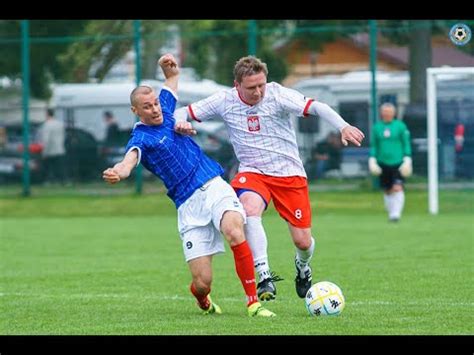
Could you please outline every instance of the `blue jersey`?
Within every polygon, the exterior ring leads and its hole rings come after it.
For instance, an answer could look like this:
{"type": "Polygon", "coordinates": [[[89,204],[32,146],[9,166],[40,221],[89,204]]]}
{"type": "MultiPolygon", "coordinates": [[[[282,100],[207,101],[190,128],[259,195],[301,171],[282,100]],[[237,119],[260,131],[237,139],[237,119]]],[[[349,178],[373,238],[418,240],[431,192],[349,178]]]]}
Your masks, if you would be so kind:
{"type": "Polygon", "coordinates": [[[135,125],[126,148],[127,152],[133,149],[138,149],[139,155],[139,160],[145,168],[161,179],[168,190],[167,194],[174,202],[177,208],[184,202],[199,188],[209,180],[224,173],[223,168],[216,162],[208,157],[194,141],[190,136],[184,136],[174,131],[175,120],[173,114],[176,104],[176,97],[164,87],[159,96],[164,122],[160,125],[146,125],[140,122],[135,125]]]}

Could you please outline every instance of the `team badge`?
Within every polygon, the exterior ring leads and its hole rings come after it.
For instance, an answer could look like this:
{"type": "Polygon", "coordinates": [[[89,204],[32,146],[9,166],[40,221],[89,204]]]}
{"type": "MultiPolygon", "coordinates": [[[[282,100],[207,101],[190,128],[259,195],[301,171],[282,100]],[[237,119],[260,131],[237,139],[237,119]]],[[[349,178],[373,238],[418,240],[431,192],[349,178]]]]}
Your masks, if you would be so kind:
{"type": "Polygon", "coordinates": [[[389,138],[391,135],[391,133],[389,129],[388,128],[384,130],[383,134],[385,138],[389,138]]]}
{"type": "Polygon", "coordinates": [[[248,116],[247,119],[248,126],[248,130],[252,132],[256,131],[260,131],[260,129],[259,116],[248,116]]]}
{"type": "Polygon", "coordinates": [[[241,176],[239,179],[240,184],[241,183],[245,183],[246,181],[246,177],[245,176],[241,176]]]}

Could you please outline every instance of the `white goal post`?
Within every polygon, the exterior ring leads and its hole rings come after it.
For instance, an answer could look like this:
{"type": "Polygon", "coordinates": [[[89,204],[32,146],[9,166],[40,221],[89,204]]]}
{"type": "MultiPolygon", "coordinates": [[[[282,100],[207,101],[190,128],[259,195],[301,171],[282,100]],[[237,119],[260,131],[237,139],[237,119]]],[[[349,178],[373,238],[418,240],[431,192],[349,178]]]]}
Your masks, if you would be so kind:
{"type": "Polygon", "coordinates": [[[427,68],[427,118],[428,162],[428,193],[429,213],[436,215],[439,211],[438,188],[438,156],[437,107],[437,91],[436,84],[437,78],[441,75],[463,74],[474,75],[474,67],[459,67],[455,68],[451,67],[439,67],[437,68],[427,68]]]}

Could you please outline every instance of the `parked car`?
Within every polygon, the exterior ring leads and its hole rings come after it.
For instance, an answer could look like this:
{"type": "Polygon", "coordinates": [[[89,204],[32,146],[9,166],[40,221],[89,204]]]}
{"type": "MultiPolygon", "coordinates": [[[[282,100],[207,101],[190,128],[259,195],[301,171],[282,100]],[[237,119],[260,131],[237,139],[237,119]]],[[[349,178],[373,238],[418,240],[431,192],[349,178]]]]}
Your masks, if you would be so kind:
{"type": "MultiPolygon", "coordinates": [[[[67,179],[74,181],[83,181],[100,178],[103,164],[99,152],[99,146],[96,140],[90,133],[78,128],[66,128],[66,136],[65,143],[66,153],[65,166],[67,179]]],[[[0,181],[11,182],[21,182],[24,162],[23,155],[23,126],[19,123],[6,126],[6,143],[0,150],[0,181]]],[[[39,139],[39,132],[40,124],[30,124],[29,141],[30,139],[29,150],[30,153],[29,162],[31,181],[34,183],[44,181],[44,174],[41,154],[43,147],[39,139]]]]}
{"type": "Polygon", "coordinates": [[[102,158],[100,155],[98,143],[92,134],[84,130],[76,128],[67,128],[65,145],[66,149],[66,173],[69,178],[74,181],[87,181],[100,179],[103,165],[102,158]]]}
{"type": "MultiPolygon", "coordinates": [[[[0,182],[21,182],[23,173],[24,161],[23,131],[22,126],[18,124],[19,125],[9,125],[2,127],[5,131],[6,140],[0,149],[0,182]]],[[[38,141],[38,133],[37,126],[31,125],[29,135],[30,139],[29,150],[29,165],[31,181],[34,182],[38,182],[42,180],[41,157],[42,146],[38,141]]]]}
{"type": "Polygon", "coordinates": [[[112,167],[123,159],[126,152],[125,149],[129,139],[130,139],[132,129],[127,129],[125,130],[119,130],[118,137],[113,143],[109,143],[105,141],[99,145],[99,153],[101,157],[102,163],[104,164],[103,168],[112,167]]]}

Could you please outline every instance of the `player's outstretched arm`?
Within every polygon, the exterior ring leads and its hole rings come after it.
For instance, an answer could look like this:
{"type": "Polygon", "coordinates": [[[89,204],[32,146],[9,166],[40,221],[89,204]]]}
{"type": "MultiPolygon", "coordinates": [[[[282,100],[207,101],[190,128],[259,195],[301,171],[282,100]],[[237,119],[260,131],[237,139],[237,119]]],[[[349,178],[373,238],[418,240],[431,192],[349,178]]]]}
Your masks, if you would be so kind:
{"type": "Polygon", "coordinates": [[[128,152],[122,161],[114,165],[114,167],[104,170],[103,174],[103,178],[106,182],[110,184],[114,184],[119,182],[124,179],[128,178],[128,177],[133,169],[137,164],[138,160],[138,153],[136,149],[128,152]]]}

